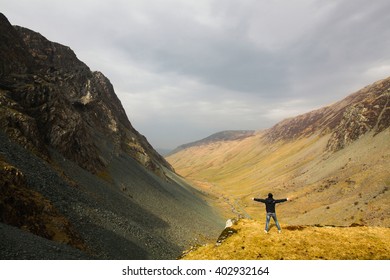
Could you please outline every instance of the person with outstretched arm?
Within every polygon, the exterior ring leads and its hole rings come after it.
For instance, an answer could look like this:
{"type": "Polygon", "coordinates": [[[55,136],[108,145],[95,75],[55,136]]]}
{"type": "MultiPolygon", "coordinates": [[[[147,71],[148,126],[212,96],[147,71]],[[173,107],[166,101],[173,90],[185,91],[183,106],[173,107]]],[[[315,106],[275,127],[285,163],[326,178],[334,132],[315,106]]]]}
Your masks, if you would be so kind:
{"type": "Polygon", "coordinates": [[[269,193],[267,198],[265,199],[257,198],[253,198],[254,201],[265,203],[266,209],[266,218],[265,233],[268,233],[270,220],[272,216],[278,229],[279,233],[281,233],[281,228],[276,215],[275,207],[277,203],[281,203],[289,200],[289,198],[275,200],[272,193],[269,193]]]}

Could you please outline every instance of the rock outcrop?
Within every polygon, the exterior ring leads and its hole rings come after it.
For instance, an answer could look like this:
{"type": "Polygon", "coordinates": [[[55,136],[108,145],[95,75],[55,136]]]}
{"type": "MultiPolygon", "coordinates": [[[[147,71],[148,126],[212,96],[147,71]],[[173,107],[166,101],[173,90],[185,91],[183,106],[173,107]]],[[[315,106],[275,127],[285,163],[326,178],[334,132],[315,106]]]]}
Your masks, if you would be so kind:
{"type": "Polygon", "coordinates": [[[364,88],[336,103],[308,113],[282,121],[267,131],[265,137],[268,141],[273,142],[281,140],[289,141],[315,134],[319,134],[324,135],[330,133],[332,134],[327,146],[328,151],[335,151],[343,148],[368,132],[372,131],[376,134],[382,131],[390,126],[390,77],[364,88]]]}
{"type": "Polygon", "coordinates": [[[390,127],[390,78],[379,81],[359,91],[354,95],[348,98],[359,97],[359,99],[352,103],[343,110],[343,114],[341,119],[333,130],[331,137],[328,142],[327,149],[333,151],[339,150],[356,140],[368,132],[373,131],[375,135],[390,127]]]}
{"type": "Polygon", "coordinates": [[[0,79],[1,127],[11,138],[30,150],[46,157],[50,157],[46,149],[53,148],[67,158],[78,163],[82,167],[94,173],[101,171],[107,166],[113,156],[118,154],[122,151],[128,152],[143,165],[163,176],[162,167],[172,168],[131,125],[121,104],[115,93],[110,81],[100,72],[92,72],[84,63],[79,60],[70,48],[48,40],[40,34],[22,27],[12,27],[3,15],[0,19],[2,28],[1,39],[1,74],[0,79]]]}

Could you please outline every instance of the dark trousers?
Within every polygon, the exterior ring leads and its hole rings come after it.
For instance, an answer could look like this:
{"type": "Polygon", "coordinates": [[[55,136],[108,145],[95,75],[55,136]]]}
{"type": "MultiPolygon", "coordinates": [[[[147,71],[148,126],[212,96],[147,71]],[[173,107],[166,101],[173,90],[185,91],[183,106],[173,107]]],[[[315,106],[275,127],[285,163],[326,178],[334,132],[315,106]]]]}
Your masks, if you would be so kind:
{"type": "Polygon", "coordinates": [[[276,213],[267,213],[266,216],[266,220],[265,231],[269,232],[268,231],[269,229],[269,225],[271,217],[272,217],[275,222],[276,225],[279,231],[281,230],[280,224],[279,223],[277,219],[276,213]]]}

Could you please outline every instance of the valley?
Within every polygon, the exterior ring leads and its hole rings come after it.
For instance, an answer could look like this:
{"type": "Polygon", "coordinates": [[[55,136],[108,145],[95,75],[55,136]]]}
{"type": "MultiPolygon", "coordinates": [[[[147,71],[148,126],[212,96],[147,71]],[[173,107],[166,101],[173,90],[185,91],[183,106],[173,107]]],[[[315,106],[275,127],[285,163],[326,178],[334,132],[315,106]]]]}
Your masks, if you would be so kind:
{"type": "Polygon", "coordinates": [[[103,73],[91,70],[69,47],[50,41],[37,32],[18,26],[13,26],[4,15],[0,14],[0,237],[0,259],[177,259],[185,249],[195,246],[181,258],[196,259],[303,259],[308,252],[311,259],[389,259],[390,195],[390,78],[383,79],[364,88],[331,105],[285,120],[266,130],[223,131],[201,140],[182,145],[164,157],[131,124],[111,82],[103,73]],[[258,234],[264,225],[264,205],[254,202],[252,197],[265,197],[270,191],[277,198],[290,197],[291,201],[278,205],[277,214],[283,228],[283,235],[270,234],[268,240],[258,234]],[[235,233],[217,246],[211,242],[223,231],[225,219],[234,218],[239,221],[231,227],[235,233]],[[276,242],[279,247],[272,253],[247,249],[258,243],[276,242]],[[324,243],[313,245],[323,239],[340,239],[341,243],[324,243]],[[335,248],[342,243],[341,249],[329,254],[323,249],[330,246],[335,248]],[[314,249],[305,252],[299,242],[314,249]],[[360,244],[367,241],[369,245],[364,251],[360,244]],[[342,254],[343,249],[351,251],[351,255],[342,254]],[[285,248],[289,254],[280,255],[285,248]]]}
{"type": "Polygon", "coordinates": [[[263,206],[252,202],[251,197],[265,197],[271,191],[276,198],[290,197],[293,201],[278,206],[279,219],[288,224],[295,225],[305,225],[324,224],[347,226],[354,223],[371,226],[390,226],[390,171],[390,131],[389,127],[390,119],[389,97],[390,79],[388,78],[368,86],[361,90],[332,105],[281,122],[267,130],[259,131],[242,139],[230,139],[218,140],[200,145],[191,146],[165,157],[178,173],[198,186],[198,188],[214,197],[213,203],[223,211],[226,218],[237,215],[231,212],[232,204],[239,204],[239,215],[263,220],[264,215],[263,206]]]}
{"type": "Polygon", "coordinates": [[[321,259],[342,260],[388,260],[390,256],[389,240],[390,236],[390,109],[389,105],[390,77],[370,85],[334,104],[281,122],[269,129],[256,132],[239,139],[235,137],[221,139],[211,136],[208,141],[197,141],[195,145],[184,145],[166,158],[179,174],[188,180],[201,191],[210,197],[210,204],[220,210],[225,219],[233,219],[233,225],[228,223],[225,229],[215,241],[193,247],[183,253],[182,259],[199,260],[219,259],[228,260],[317,260],[321,259]],[[289,201],[276,205],[276,212],[283,231],[279,234],[272,220],[269,234],[264,234],[265,218],[264,204],[253,201],[253,197],[265,198],[270,191],[276,199],[289,197],[289,201]]]}

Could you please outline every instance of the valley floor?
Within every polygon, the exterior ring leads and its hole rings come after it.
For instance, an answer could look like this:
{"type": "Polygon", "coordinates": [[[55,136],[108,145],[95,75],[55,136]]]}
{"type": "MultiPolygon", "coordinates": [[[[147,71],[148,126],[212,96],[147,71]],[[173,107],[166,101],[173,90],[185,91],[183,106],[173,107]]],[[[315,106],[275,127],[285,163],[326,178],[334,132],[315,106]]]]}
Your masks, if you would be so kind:
{"type": "Polygon", "coordinates": [[[271,228],[268,234],[264,233],[264,223],[254,220],[242,219],[230,228],[231,235],[219,244],[209,244],[192,249],[184,253],[182,259],[203,260],[255,260],[259,259],[274,260],[314,260],[318,259],[333,260],[390,260],[390,228],[361,226],[351,227],[287,226],[282,224],[282,233],[279,234],[275,226],[271,224],[271,228]]]}

